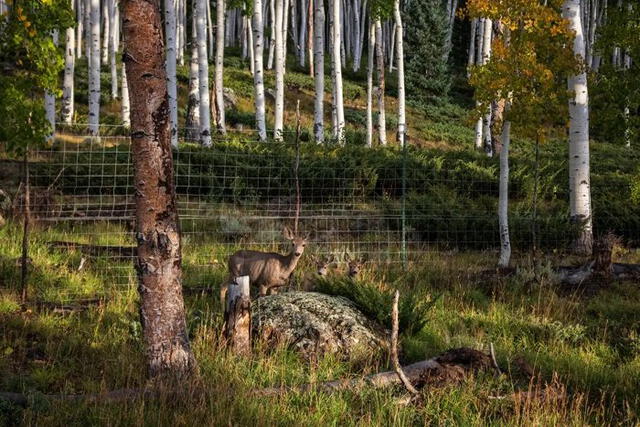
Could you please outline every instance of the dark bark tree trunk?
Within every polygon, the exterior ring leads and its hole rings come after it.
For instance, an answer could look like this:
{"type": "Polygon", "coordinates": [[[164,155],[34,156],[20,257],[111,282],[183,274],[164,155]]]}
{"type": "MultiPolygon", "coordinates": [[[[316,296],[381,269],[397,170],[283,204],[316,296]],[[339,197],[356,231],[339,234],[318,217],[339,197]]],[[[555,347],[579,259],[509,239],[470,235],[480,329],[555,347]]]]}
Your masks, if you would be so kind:
{"type": "Polygon", "coordinates": [[[131,98],[131,132],[135,187],[137,256],[136,267],[139,281],[140,311],[148,369],[151,377],[164,376],[182,376],[193,372],[196,365],[189,343],[186,325],[181,280],[181,244],[175,193],[167,87],[164,65],[164,47],[159,0],[123,0],[123,27],[125,38],[124,59],[131,98]]]}

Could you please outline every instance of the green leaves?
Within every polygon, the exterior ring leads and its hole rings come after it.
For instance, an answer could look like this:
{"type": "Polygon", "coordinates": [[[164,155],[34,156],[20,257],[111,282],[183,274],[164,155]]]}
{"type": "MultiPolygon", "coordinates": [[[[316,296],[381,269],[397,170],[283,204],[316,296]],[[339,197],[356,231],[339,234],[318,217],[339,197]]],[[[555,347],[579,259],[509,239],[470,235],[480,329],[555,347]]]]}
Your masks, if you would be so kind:
{"type": "Polygon", "coordinates": [[[44,115],[43,96],[45,92],[59,93],[59,74],[64,65],[61,49],[54,45],[52,35],[55,30],[61,33],[66,28],[74,25],[68,0],[34,0],[26,1],[16,0],[8,13],[0,18],[0,64],[2,71],[0,78],[0,141],[5,143],[8,150],[20,152],[28,145],[43,143],[50,130],[44,115]]]}

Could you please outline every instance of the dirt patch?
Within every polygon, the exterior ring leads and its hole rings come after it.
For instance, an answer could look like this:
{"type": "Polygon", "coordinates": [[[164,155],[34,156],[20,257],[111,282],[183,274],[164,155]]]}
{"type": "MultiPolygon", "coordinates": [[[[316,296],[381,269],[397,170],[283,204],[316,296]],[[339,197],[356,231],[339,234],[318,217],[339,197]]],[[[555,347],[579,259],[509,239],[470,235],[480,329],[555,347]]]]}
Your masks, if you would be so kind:
{"type": "Polygon", "coordinates": [[[458,383],[468,376],[483,371],[489,371],[493,369],[491,357],[487,354],[470,348],[458,348],[447,351],[434,359],[441,366],[427,369],[421,374],[416,386],[420,388],[428,386],[439,386],[458,383]]]}

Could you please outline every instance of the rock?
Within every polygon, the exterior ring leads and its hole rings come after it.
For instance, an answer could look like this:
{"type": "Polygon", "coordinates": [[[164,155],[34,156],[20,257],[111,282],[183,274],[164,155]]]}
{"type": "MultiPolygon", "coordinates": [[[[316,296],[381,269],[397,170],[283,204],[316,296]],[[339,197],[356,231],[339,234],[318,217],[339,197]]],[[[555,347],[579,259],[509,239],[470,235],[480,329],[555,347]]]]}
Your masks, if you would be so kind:
{"type": "Polygon", "coordinates": [[[223,92],[223,98],[224,100],[225,110],[233,110],[237,109],[237,105],[238,101],[237,97],[233,89],[224,87],[223,92]]]}
{"type": "Polygon", "coordinates": [[[265,88],[265,99],[267,99],[273,102],[275,102],[275,90],[271,88],[265,88]]]}
{"type": "Polygon", "coordinates": [[[388,346],[387,332],[360,312],[353,303],[345,298],[310,292],[291,292],[259,298],[252,303],[252,325],[254,336],[270,345],[285,343],[308,359],[314,359],[324,354],[335,354],[346,359],[370,358],[382,355],[388,346]]]}

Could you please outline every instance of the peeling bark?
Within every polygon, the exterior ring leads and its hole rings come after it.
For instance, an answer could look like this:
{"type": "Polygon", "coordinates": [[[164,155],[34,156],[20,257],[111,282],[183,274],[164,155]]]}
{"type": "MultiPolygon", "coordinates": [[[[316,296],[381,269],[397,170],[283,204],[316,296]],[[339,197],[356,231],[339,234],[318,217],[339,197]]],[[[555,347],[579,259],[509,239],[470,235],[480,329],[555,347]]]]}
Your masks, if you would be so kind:
{"type": "Polygon", "coordinates": [[[123,5],[123,28],[125,36],[125,49],[124,58],[131,94],[131,131],[136,210],[137,270],[141,300],[140,311],[149,376],[184,376],[194,371],[196,363],[189,345],[181,283],[181,244],[175,193],[167,85],[164,63],[164,50],[159,0],[124,0],[123,5]]]}

